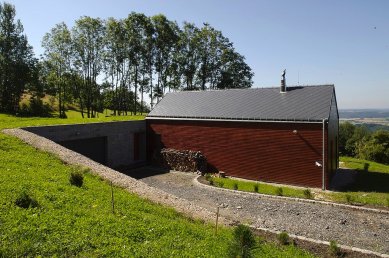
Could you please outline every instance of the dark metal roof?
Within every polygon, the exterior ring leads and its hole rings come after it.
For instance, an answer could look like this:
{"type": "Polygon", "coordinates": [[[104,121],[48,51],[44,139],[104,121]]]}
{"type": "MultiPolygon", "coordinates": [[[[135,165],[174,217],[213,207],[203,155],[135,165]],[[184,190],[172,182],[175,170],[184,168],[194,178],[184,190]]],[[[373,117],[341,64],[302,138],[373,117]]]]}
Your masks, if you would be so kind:
{"type": "Polygon", "coordinates": [[[198,91],[187,91],[168,93],[155,107],[146,118],[178,118],[201,119],[220,119],[243,120],[298,121],[308,121],[317,122],[329,117],[331,102],[334,92],[334,85],[322,85],[320,86],[305,86],[287,87],[287,93],[280,93],[280,87],[268,88],[234,89],[228,90],[198,91]]]}

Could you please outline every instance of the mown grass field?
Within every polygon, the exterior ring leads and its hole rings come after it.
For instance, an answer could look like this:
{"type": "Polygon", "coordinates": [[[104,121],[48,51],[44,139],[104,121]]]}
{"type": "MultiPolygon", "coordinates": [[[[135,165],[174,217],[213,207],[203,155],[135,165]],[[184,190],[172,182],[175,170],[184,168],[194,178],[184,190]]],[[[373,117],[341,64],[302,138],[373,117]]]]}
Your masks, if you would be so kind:
{"type": "MultiPolygon", "coordinates": [[[[73,256],[86,257],[226,257],[229,243],[232,239],[233,228],[221,227],[215,237],[213,225],[185,217],[172,209],[152,203],[120,188],[114,187],[115,203],[115,214],[111,210],[111,189],[109,183],[85,171],[84,185],[80,188],[69,184],[70,172],[84,170],[66,165],[53,155],[39,151],[15,138],[0,133],[0,257],[41,256],[69,257],[73,256]],[[17,206],[14,201],[24,192],[37,200],[38,207],[25,209],[17,206]]],[[[143,117],[115,117],[96,119],[88,119],[72,118],[68,119],[46,118],[21,118],[0,114],[0,129],[7,128],[37,125],[59,124],[136,119],[143,117]]],[[[262,242],[257,238],[258,247],[254,252],[254,257],[311,257],[313,256],[293,246],[282,247],[275,244],[262,242]]]]}
{"type": "Polygon", "coordinates": [[[378,207],[389,207],[389,165],[382,164],[365,160],[360,160],[355,158],[345,157],[341,157],[340,160],[344,163],[345,167],[356,170],[358,172],[355,184],[344,191],[340,192],[330,191],[323,191],[315,189],[304,189],[285,186],[279,186],[272,184],[237,179],[212,177],[213,185],[229,189],[235,189],[248,192],[257,192],[262,194],[275,195],[312,199],[314,198],[329,201],[359,205],[366,205],[378,207]],[[367,165],[368,171],[364,170],[367,165]],[[255,186],[257,186],[258,192],[255,187],[255,186]]]}

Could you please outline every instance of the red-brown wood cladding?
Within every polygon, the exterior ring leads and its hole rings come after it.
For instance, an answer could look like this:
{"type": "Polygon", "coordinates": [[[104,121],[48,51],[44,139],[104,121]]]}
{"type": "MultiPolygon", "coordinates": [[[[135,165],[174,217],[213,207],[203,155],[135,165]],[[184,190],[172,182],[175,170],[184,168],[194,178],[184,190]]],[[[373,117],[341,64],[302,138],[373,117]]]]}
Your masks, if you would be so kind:
{"type": "Polygon", "coordinates": [[[155,134],[160,134],[162,148],[171,148],[183,150],[192,150],[201,151],[206,157],[210,166],[220,171],[224,171],[227,175],[249,179],[313,187],[322,187],[322,168],[315,166],[315,161],[322,162],[322,124],[304,123],[242,122],[196,121],[159,120],[147,120],[148,140],[148,157],[150,161],[153,154],[155,134]],[[297,133],[292,132],[297,129],[297,133]]]}

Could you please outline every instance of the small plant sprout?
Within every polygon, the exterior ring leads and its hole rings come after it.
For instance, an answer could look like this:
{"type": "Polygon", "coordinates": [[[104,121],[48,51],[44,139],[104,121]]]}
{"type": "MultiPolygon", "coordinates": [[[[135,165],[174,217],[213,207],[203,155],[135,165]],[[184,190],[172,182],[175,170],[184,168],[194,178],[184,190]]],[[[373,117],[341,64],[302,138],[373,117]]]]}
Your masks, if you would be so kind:
{"type": "Polygon", "coordinates": [[[313,199],[313,195],[310,189],[305,189],[304,188],[303,193],[305,197],[305,198],[309,199],[313,199]]]}
{"type": "Polygon", "coordinates": [[[229,246],[228,253],[229,253],[229,257],[240,257],[245,258],[252,257],[252,251],[255,247],[256,243],[254,235],[248,226],[243,225],[239,224],[234,230],[234,236],[232,241],[229,246]]]}
{"type": "Polygon", "coordinates": [[[19,207],[27,209],[30,208],[35,208],[39,206],[37,201],[32,197],[30,195],[24,188],[15,201],[15,205],[19,206],[19,207]]]}
{"type": "Polygon", "coordinates": [[[278,240],[280,244],[284,245],[288,245],[290,241],[290,239],[288,233],[284,231],[284,232],[279,233],[277,237],[278,240]]]}
{"type": "Polygon", "coordinates": [[[253,187],[254,191],[254,192],[258,193],[259,191],[259,183],[256,183],[256,185],[255,183],[253,187]]]}
{"type": "Polygon", "coordinates": [[[337,257],[340,257],[341,253],[339,246],[338,246],[336,241],[332,240],[331,239],[329,247],[329,251],[330,255],[337,257]]]}
{"type": "Polygon", "coordinates": [[[233,189],[236,190],[238,190],[238,184],[236,181],[233,185],[233,189]]]}
{"type": "Polygon", "coordinates": [[[278,187],[278,189],[277,187],[275,191],[276,195],[281,196],[283,196],[283,188],[282,187],[278,187]]]}
{"type": "Polygon", "coordinates": [[[348,204],[352,204],[354,201],[354,197],[351,195],[350,194],[346,194],[345,197],[346,201],[348,204]]]}
{"type": "Polygon", "coordinates": [[[83,185],[84,176],[83,175],[80,171],[73,171],[70,176],[69,180],[70,184],[75,186],[80,187],[83,185]]]}

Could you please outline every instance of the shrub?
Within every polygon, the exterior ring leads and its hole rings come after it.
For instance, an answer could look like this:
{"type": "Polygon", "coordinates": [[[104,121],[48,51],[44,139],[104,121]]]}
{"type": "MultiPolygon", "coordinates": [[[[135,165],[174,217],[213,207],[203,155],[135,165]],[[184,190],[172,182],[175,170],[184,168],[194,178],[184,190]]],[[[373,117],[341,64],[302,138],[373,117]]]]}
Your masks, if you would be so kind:
{"type": "Polygon", "coordinates": [[[277,238],[280,244],[284,245],[288,245],[290,241],[290,240],[289,236],[287,232],[282,232],[278,234],[277,238]]]}
{"type": "Polygon", "coordinates": [[[214,185],[214,182],[212,178],[211,178],[208,180],[210,185],[214,185]]]}
{"type": "Polygon", "coordinates": [[[329,247],[329,251],[330,255],[332,255],[336,257],[339,257],[341,253],[340,250],[339,246],[337,245],[336,241],[332,240],[331,239],[329,247]]]}
{"type": "Polygon", "coordinates": [[[23,190],[20,194],[15,201],[15,205],[19,206],[19,207],[27,209],[28,208],[35,208],[39,206],[37,201],[32,197],[28,194],[26,190],[23,190]]]}
{"type": "Polygon", "coordinates": [[[386,204],[388,208],[389,206],[389,198],[386,198],[386,204]]]}
{"type": "Polygon", "coordinates": [[[83,185],[84,176],[83,175],[80,171],[75,171],[71,173],[69,180],[70,184],[75,186],[80,187],[83,185]]]}
{"type": "Polygon", "coordinates": [[[257,184],[254,184],[253,189],[254,187],[254,192],[258,193],[259,191],[259,183],[255,183],[257,184]]]}
{"type": "Polygon", "coordinates": [[[223,181],[219,181],[218,184],[219,187],[223,188],[224,184],[224,182],[223,181]]]}
{"type": "Polygon", "coordinates": [[[305,198],[310,199],[314,198],[313,197],[313,195],[311,191],[309,190],[311,189],[305,189],[304,191],[303,189],[303,193],[305,197],[305,198]]]}
{"type": "Polygon", "coordinates": [[[282,187],[278,187],[278,189],[277,187],[275,191],[276,195],[281,196],[283,196],[283,188],[282,187]]]}
{"type": "Polygon", "coordinates": [[[228,252],[230,257],[240,257],[244,258],[248,257],[252,257],[251,251],[254,249],[256,243],[255,238],[252,232],[248,226],[243,225],[239,225],[234,229],[233,238],[233,239],[229,246],[228,252]]]}
{"type": "Polygon", "coordinates": [[[208,181],[210,181],[211,178],[211,174],[207,173],[205,175],[205,179],[208,181]]]}
{"type": "Polygon", "coordinates": [[[236,190],[238,190],[238,184],[236,181],[233,185],[233,189],[236,190]]]}

